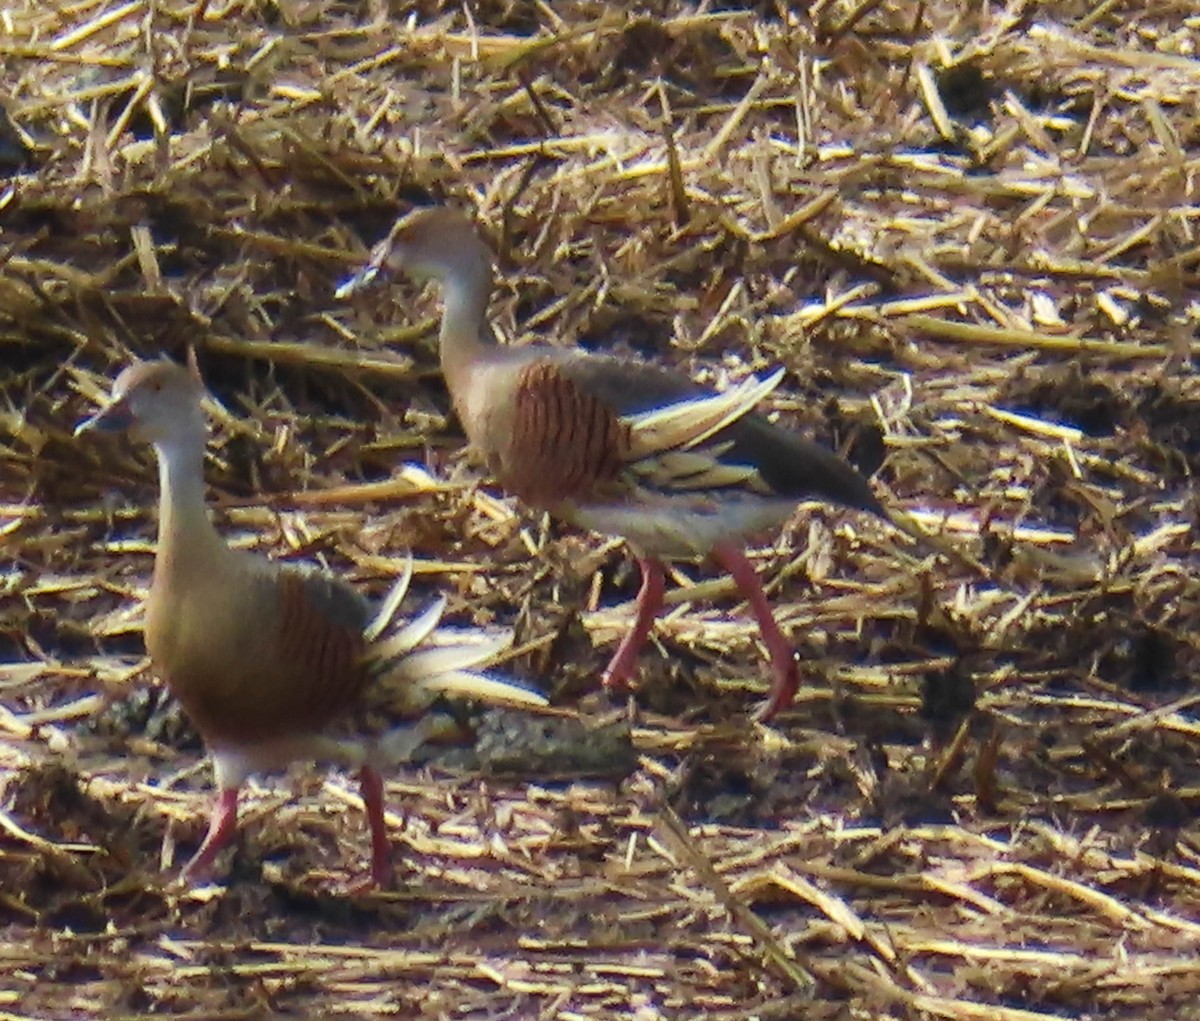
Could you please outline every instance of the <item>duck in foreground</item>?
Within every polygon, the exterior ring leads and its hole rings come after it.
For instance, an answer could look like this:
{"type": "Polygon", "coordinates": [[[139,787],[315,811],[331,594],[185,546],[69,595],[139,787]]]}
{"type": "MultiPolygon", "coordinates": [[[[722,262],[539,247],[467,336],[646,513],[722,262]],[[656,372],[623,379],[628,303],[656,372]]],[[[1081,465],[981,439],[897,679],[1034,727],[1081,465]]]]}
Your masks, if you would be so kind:
{"type": "Polygon", "coordinates": [[[603,674],[606,687],[625,685],[664,601],[664,560],[711,558],[731,575],[757,619],[771,662],[772,684],[758,718],[766,722],[791,703],[800,681],[793,649],[780,630],[755,571],[742,550],[746,542],[785,524],[800,501],[820,499],[890,519],[863,476],[831,451],[771,422],[753,410],[781,381],[782,369],[762,382],[751,378],[723,393],[714,393],[662,367],[639,361],[544,345],[498,346],[485,316],[492,286],[491,254],[470,220],[459,212],[441,207],[421,210],[398,222],[364,268],[337,290],[340,297],[355,291],[389,269],[440,282],[445,305],[440,330],[440,363],[455,407],[469,440],[484,456],[501,486],[528,504],[581,527],[626,538],[642,570],[633,623],[603,674]]]}
{"type": "Polygon", "coordinates": [[[168,361],[140,362],[125,369],[115,381],[110,404],[75,430],[122,430],[155,448],[160,476],[159,540],[145,614],[145,642],[154,668],[180,702],[210,752],[219,791],[206,837],[183,871],[184,879],[202,875],[236,830],[238,791],[251,772],[278,770],[297,760],[319,761],[357,769],[371,836],[371,881],[384,885],[391,875],[384,817],[382,770],[408,759],[430,734],[429,718],[419,716],[440,693],[531,707],[546,704],[542,695],[475,670],[507,644],[476,630],[442,628],[443,597],[406,622],[394,620],[411,576],[411,565],[377,610],[341,580],[316,569],[271,561],[260,555],[229,548],[207,515],[202,468],[206,439],[202,384],[192,356],[188,369],[168,361]]]}

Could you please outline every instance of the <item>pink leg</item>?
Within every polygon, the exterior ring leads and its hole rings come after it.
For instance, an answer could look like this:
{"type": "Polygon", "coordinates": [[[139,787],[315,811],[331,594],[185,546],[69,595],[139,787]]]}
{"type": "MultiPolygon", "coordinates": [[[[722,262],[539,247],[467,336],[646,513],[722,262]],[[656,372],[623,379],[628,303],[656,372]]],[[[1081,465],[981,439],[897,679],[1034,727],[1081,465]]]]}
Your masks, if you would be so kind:
{"type": "Polygon", "coordinates": [[[767,702],[755,715],[760,722],[767,722],[781,710],[791,704],[799,683],[799,677],[794,650],[780,630],[754,568],[741,550],[730,544],[722,543],[713,549],[713,557],[731,576],[748,603],[758,622],[763,641],[770,655],[772,683],[767,702]]]}
{"type": "Polygon", "coordinates": [[[184,867],[180,877],[189,882],[204,874],[216,856],[226,845],[236,829],[238,805],[238,788],[221,789],[216,799],[211,817],[208,831],[200,847],[192,858],[184,867]]]}
{"type": "Polygon", "coordinates": [[[383,779],[377,768],[368,765],[363,767],[359,772],[360,788],[366,811],[371,837],[372,854],[370,878],[373,884],[380,887],[388,886],[392,878],[389,847],[384,816],[384,800],[383,779]]]}
{"type": "Polygon", "coordinates": [[[638,656],[663,605],[664,585],[664,574],[662,565],[657,559],[639,557],[638,562],[643,580],[635,603],[635,620],[604,672],[602,682],[604,687],[621,689],[627,687],[638,656]]]}

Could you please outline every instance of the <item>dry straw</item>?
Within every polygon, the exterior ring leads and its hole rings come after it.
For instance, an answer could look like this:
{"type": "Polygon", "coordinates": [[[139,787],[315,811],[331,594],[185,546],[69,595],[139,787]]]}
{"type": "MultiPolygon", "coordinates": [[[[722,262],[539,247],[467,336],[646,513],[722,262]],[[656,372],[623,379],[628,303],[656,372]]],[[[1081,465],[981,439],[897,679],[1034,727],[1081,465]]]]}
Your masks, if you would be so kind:
{"type": "Polygon", "coordinates": [[[1195,1016],[1200,979],[1200,849],[1196,837],[1200,592],[1194,475],[1200,463],[1196,182],[1200,168],[1200,29],[1193,3],[962,4],[950,0],[691,6],[669,0],[640,18],[600,3],[357,3],[308,0],[16,0],[0,13],[0,624],[1,666],[0,1016],[563,1018],[1134,1018],[1195,1016]],[[152,559],[154,476],[146,454],[69,435],[130,357],[179,356],[193,342],[218,399],[208,477],[222,530],[241,545],[324,562],[379,592],[413,549],[419,579],[452,594],[451,613],[519,628],[512,667],[553,690],[571,739],[501,724],[508,774],[447,758],[389,784],[404,881],[397,890],[352,901],[324,893],[320,863],[361,858],[353,795],[340,777],[308,772],[252,789],[231,887],[182,893],[166,879],[203,824],[197,747],[147,687],[137,613],[152,559]],[[776,731],[743,722],[764,687],[753,632],[726,585],[685,564],[645,668],[629,749],[579,760],[624,714],[582,696],[628,619],[631,582],[619,544],[550,527],[475,484],[435,369],[435,295],[397,283],[345,304],[332,291],[399,213],[428,200],[469,206],[496,243],[501,269],[494,320],[505,337],[638,351],[721,387],[783,365],[771,412],[858,457],[889,502],[975,560],[925,559],[903,536],[853,516],[810,507],[762,556],[783,623],[800,647],[806,686],[776,731]]]}

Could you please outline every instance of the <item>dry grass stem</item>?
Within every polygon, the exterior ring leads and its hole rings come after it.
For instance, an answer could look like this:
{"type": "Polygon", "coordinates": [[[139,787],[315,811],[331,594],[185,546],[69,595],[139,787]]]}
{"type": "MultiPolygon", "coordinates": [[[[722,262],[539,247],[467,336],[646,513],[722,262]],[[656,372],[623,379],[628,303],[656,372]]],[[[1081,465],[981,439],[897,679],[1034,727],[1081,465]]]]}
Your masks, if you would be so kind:
{"type": "Polygon", "coordinates": [[[1139,1019],[1200,1017],[1200,725],[1192,682],[1200,672],[1200,387],[1193,368],[1200,345],[1200,26],[1193,3],[960,4],[947,0],[697,6],[669,0],[639,14],[585,0],[546,4],[272,0],[13,0],[0,14],[0,966],[0,1017],[467,1018],[1139,1019]],[[547,690],[555,709],[535,719],[471,715],[477,738],[388,779],[389,817],[400,865],[396,889],[351,898],[331,891],[366,850],[353,778],[303,769],[248,785],[240,847],[221,864],[222,884],[185,891],[170,876],[201,834],[211,780],[194,737],[148,673],[139,632],[154,550],[156,478],[148,451],[70,433],[132,357],[183,356],[192,345],[213,393],[209,491],[219,528],[237,546],[324,565],[381,594],[413,555],[415,590],[447,594],[450,620],[516,630],[499,667],[547,690]],[[798,702],[769,730],[747,720],[765,685],[756,629],[728,579],[682,564],[629,701],[594,694],[597,673],[628,625],[637,583],[621,545],[533,516],[480,482],[437,372],[435,291],[396,280],[341,302],[333,293],[400,213],[432,201],[468,208],[499,249],[493,321],[507,343],[539,340],[644,355],[723,390],[786,369],[767,412],[847,454],[924,543],[860,516],[810,504],[754,555],[802,667],[798,702]]]}

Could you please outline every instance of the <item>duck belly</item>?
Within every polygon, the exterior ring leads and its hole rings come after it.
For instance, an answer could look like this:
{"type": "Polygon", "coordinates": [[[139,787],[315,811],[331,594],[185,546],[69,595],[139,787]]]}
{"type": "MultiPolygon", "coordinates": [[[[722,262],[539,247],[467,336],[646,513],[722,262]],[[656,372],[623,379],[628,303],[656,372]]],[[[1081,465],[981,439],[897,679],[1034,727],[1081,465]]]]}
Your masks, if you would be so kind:
{"type": "Polygon", "coordinates": [[[733,496],[726,494],[711,497],[698,494],[664,496],[645,502],[632,503],[627,501],[571,506],[562,510],[562,516],[579,527],[623,537],[638,551],[655,558],[686,560],[704,558],[720,543],[731,542],[740,545],[777,529],[789,520],[796,507],[795,501],[748,496],[733,496]]]}

